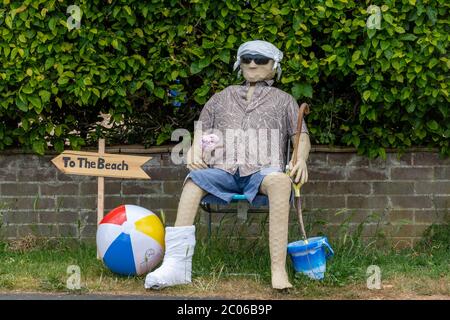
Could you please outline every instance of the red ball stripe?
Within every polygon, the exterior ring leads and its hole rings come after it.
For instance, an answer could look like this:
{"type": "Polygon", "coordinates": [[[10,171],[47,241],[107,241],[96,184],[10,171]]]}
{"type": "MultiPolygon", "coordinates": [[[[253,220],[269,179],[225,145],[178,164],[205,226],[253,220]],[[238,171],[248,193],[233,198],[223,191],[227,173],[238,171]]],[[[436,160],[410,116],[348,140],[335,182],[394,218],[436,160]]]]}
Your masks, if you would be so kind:
{"type": "Polygon", "coordinates": [[[125,205],[122,205],[114,209],[101,220],[100,224],[105,223],[107,223],[121,225],[126,221],[127,221],[125,205]]]}

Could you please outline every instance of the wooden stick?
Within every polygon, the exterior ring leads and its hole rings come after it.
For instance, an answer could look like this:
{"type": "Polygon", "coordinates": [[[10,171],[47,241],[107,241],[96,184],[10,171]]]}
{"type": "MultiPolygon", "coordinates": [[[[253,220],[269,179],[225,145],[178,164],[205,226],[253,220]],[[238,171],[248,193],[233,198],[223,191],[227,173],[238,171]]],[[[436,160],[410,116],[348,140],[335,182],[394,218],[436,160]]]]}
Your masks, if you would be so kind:
{"type": "MultiPolygon", "coordinates": [[[[307,103],[303,103],[300,107],[298,118],[297,128],[294,146],[292,162],[292,165],[295,166],[297,159],[297,155],[299,147],[300,135],[301,135],[303,119],[304,115],[309,113],[309,106],[307,103]]],[[[301,203],[300,191],[301,183],[296,184],[293,180],[292,183],[294,190],[294,195],[296,199],[296,206],[300,228],[305,243],[308,243],[308,239],[305,231],[302,212],[301,203]]]]}
{"type": "MultiPolygon", "coordinates": [[[[98,198],[97,205],[98,203],[97,214],[97,224],[99,225],[104,215],[104,177],[98,177],[98,198]]],[[[103,155],[105,152],[105,139],[101,138],[103,139],[99,139],[99,155],[103,155]]],[[[100,259],[100,256],[97,250],[97,259],[101,260],[100,259]]]]}
{"type": "Polygon", "coordinates": [[[298,118],[296,134],[295,138],[293,154],[292,165],[295,165],[297,161],[297,155],[299,142],[302,129],[302,126],[304,114],[308,114],[310,110],[309,109],[309,105],[306,103],[302,103],[299,109],[299,114],[298,118]]]}

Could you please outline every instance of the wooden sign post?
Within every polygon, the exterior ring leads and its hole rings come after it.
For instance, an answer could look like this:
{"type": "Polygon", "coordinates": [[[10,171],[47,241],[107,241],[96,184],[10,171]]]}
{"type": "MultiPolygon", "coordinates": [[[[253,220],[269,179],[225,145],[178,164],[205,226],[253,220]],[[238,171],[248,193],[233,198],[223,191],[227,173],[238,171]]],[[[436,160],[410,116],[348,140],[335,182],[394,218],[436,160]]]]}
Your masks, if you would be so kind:
{"type": "MultiPolygon", "coordinates": [[[[142,169],[141,166],[152,158],[150,157],[135,156],[116,154],[109,154],[105,153],[105,139],[99,139],[99,149],[98,153],[89,152],[73,151],[67,150],[51,160],[54,165],[62,172],[68,174],[94,176],[98,176],[98,192],[97,215],[97,224],[103,219],[104,211],[104,177],[126,178],[139,179],[151,179],[142,169]]],[[[97,252],[97,259],[99,257],[97,252]]]]}
{"type": "MultiPolygon", "coordinates": [[[[97,225],[99,225],[104,216],[104,177],[99,175],[98,180],[98,190],[97,211],[97,225]]],[[[101,138],[100,140],[99,138],[99,156],[104,156],[105,152],[105,139],[101,138]]],[[[100,259],[100,255],[97,249],[97,259],[100,259]]]]}

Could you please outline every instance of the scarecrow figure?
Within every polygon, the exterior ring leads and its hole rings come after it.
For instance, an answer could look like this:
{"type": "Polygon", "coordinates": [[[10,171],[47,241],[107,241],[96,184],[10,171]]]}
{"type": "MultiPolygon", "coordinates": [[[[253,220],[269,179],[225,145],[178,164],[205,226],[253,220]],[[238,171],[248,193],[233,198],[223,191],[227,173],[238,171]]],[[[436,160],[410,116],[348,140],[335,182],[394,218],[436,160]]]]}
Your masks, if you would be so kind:
{"type": "MultiPolygon", "coordinates": [[[[267,195],[269,200],[269,245],[271,261],[271,275],[272,287],[280,290],[292,287],[286,271],[286,257],[288,237],[288,223],[291,194],[291,179],[296,183],[306,183],[308,178],[306,162],[310,151],[310,143],[308,134],[301,134],[296,163],[289,162],[289,176],[284,172],[286,165],[286,148],[288,139],[294,139],[296,134],[299,108],[297,103],[291,95],[272,86],[276,74],[278,81],[281,75],[280,63],[283,57],[282,52],[273,45],[265,41],[256,40],[244,43],[239,48],[233,70],[239,69],[239,75],[243,74],[246,81],[241,85],[232,85],[213,95],[203,108],[199,120],[200,124],[194,133],[194,141],[187,155],[187,166],[190,171],[185,180],[179,204],[175,227],[166,227],[165,244],[165,256],[161,266],[146,276],[145,288],[157,289],[191,282],[192,258],[196,241],[194,221],[201,200],[208,192],[229,203],[235,194],[244,194],[251,204],[258,192],[267,195]],[[243,160],[236,155],[236,149],[246,145],[243,160]],[[262,157],[261,152],[267,145],[271,151],[271,157],[262,157]],[[238,137],[238,143],[230,146],[228,138],[231,131],[233,140],[238,137]],[[269,139],[262,139],[261,131],[269,131],[269,139]],[[256,131],[256,136],[250,139],[250,134],[242,134],[256,131]],[[204,152],[205,140],[208,152],[204,152]],[[255,151],[255,146],[261,147],[255,151]]],[[[302,133],[308,133],[304,120],[301,129],[302,133]]]]}

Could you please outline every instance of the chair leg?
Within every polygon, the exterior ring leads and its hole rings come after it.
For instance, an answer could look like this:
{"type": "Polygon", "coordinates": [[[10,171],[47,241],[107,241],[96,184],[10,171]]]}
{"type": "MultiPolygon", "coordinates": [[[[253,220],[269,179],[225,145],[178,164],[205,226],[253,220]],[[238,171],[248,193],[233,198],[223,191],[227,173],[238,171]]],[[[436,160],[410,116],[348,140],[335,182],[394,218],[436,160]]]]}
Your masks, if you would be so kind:
{"type": "Polygon", "coordinates": [[[212,230],[212,225],[211,227],[212,221],[212,216],[210,204],[207,204],[206,206],[208,214],[208,240],[212,239],[211,238],[212,230]]]}
{"type": "Polygon", "coordinates": [[[248,201],[242,202],[244,201],[239,201],[237,204],[237,213],[238,219],[242,220],[243,222],[247,221],[249,205],[248,201]]]}

